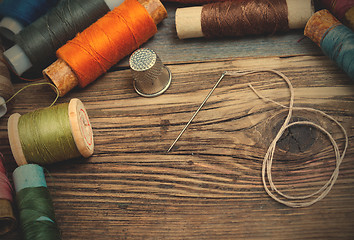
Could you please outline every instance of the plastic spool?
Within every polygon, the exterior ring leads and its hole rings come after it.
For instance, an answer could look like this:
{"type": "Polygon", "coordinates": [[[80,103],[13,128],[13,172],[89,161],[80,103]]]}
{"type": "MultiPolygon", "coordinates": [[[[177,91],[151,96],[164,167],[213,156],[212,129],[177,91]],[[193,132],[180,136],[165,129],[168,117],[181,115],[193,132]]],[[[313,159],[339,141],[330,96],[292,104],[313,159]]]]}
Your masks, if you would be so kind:
{"type": "MultiPolygon", "coordinates": [[[[179,39],[184,39],[193,38],[204,37],[202,30],[201,21],[202,6],[195,7],[177,8],[175,17],[177,36],[178,34],[179,39]]],[[[287,5],[288,9],[288,23],[290,29],[296,29],[303,28],[306,24],[308,20],[314,12],[314,6],[312,0],[286,0],[287,5]]]]}
{"type": "Polygon", "coordinates": [[[13,36],[21,31],[24,27],[21,23],[14,19],[10,17],[4,17],[0,22],[0,31],[3,36],[8,39],[13,40],[13,36]]]}
{"type": "MultiPolygon", "coordinates": [[[[16,45],[13,46],[6,51],[4,52],[4,56],[7,61],[17,75],[21,76],[22,74],[33,66],[30,60],[26,54],[20,46],[16,45]]],[[[104,0],[110,10],[112,10],[123,2],[123,0],[104,0]]]]}
{"type": "Polygon", "coordinates": [[[4,60],[3,55],[3,47],[0,40],[0,118],[5,115],[7,111],[10,106],[6,106],[6,100],[8,100],[14,93],[14,89],[12,83],[10,79],[10,74],[6,65],[3,61],[4,60]]]}
{"type": "MultiPolygon", "coordinates": [[[[94,148],[93,134],[90,121],[84,105],[79,99],[75,98],[71,99],[68,108],[69,112],[68,113],[71,129],[71,132],[73,136],[76,146],[81,155],[86,158],[93,154],[94,148]]],[[[8,135],[11,148],[14,158],[18,166],[29,164],[25,157],[22,147],[20,137],[19,138],[18,122],[21,115],[17,113],[11,115],[8,121],[8,135]]]]}

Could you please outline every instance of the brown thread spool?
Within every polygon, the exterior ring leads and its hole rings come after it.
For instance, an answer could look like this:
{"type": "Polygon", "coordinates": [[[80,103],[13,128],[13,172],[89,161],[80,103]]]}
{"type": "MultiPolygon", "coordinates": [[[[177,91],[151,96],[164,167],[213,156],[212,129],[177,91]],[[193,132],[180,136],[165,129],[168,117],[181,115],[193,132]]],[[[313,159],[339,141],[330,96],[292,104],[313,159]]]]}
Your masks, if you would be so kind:
{"type": "Polygon", "coordinates": [[[16,219],[13,212],[12,204],[11,204],[13,200],[11,194],[11,192],[12,188],[8,179],[6,175],[6,170],[4,166],[3,165],[2,161],[5,160],[1,152],[0,155],[0,187],[6,189],[0,189],[0,235],[6,234],[14,228],[16,223],[16,219]]]}
{"type": "Polygon", "coordinates": [[[9,106],[5,104],[5,101],[9,99],[14,93],[14,88],[10,79],[10,74],[8,69],[4,62],[3,51],[4,50],[2,45],[0,41],[0,117],[1,117],[6,113],[9,106]]]}
{"type": "Polygon", "coordinates": [[[0,199],[0,235],[6,234],[6,233],[10,231],[15,227],[16,219],[13,212],[11,203],[9,200],[5,199],[0,199]]]}
{"type": "MultiPolygon", "coordinates": [[[[43,70],[43,74],[46,79],[54,84],[58,89],[60,93],[60,96],[64,96],[68,92],[76,86],[79,85],[79,81],[77,77],[74,72],[66,62],[61,59],[59,59],[48,67],[43,70]]],[[[159,23],[165,18],[167,17],[167,11],[159,0],[137,0],[147,11],[154,21],[155,25],[159,23]]]]}
{"type": "Polygon", "coordinates": [[[314,12],[314,8],[312,0],[278,0],[276,1],[262,0],[247,1],[238,0],[234,1],[220,2],[197,7],[179,8],[176,11],[176,28],[177,34],[180,39],[205,37],[239,36],[270,33],[277,31],[286,31],[290,29],[294,29],[303,28],[308,20],[314,12]]]}

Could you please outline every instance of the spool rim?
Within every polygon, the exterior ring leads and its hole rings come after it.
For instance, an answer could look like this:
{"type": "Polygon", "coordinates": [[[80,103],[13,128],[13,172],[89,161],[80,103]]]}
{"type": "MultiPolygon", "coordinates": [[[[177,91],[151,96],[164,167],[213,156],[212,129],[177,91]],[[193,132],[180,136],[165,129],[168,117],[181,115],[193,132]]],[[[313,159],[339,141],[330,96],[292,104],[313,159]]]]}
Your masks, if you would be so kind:
{"type": "Polygon", "coordinates": [[[8,136],[12,153],[16,162],[18,166],[23,166],[21,165],[29,164],[28,163],[23,152],[23,151],[19,135],[18,125],[19,119],[22,116],[18,113],[14,113],[9,117],[8,124],[8,136]]]}
{"type": "Polygon", "coordinates": [[[68,115],[72,134],[76,145],[78,150],[83,157],[90,157],[94,151],[94,147],[93,134],[91,125],[86,109],[80,99],[74,98],[70,100],[68,108],[68,115]]]}

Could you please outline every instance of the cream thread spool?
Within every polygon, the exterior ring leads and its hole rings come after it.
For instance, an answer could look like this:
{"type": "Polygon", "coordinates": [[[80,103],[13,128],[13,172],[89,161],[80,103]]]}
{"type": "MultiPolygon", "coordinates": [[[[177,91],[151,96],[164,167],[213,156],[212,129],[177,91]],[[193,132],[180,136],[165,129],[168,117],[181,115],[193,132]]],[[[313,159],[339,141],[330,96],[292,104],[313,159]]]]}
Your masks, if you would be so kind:
{"type": "MultiPolygon", "coordinates": [[[[72,135],[77,149],[82,156],[86,158],[93,154],[94,148],[93,134],[90,121],[84,105],[79,99],[73,98],[68,105],[68,116],[70,124],[71,130],[72,135]]],[[[11,115],[8,121],[8,135],[11,148],[14,157],[16,162],[19,166],[29,164],[25,156],[21,142],[18,125],[21,115],[17,113],[11,115]]]]}
{"type": "Polygon", "coordinates": [[[171,83],[172,79],[172,75],[169,69],[163,64],[161,60],[158,56],[153,50],[146,48],[142,48],[135,51],[131,56],[129,60],[130,65],[132,74],[134,80],[133,82],[135,90],[139,95],[146,97],[154,97],[160,95],[166,91],[169,87],[171,83]]]}
{"type": "Polygon", "coordinates": [[[8,109],[8,107],[5,102],[14,94],[14,88],[10,79],[10,75],[9,71],[7,67],[3,61],[5,61],[3,55],[3,47],[0,40],[0,118],[4,115],[5,115],[8,109]]]}

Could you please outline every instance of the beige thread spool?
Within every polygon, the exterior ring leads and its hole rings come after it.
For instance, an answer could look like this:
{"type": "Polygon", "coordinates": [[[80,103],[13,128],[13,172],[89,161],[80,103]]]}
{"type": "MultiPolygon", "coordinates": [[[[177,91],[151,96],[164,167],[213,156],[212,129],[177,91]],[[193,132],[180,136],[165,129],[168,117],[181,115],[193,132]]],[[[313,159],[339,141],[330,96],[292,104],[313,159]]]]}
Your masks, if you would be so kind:
{"type": "MultiPolygon", "coordinates": [[[[68,107],[68,116],[70,123],[72,136],[73,136],[75,144],[79,152],[82,156],[87,158],[93,154],[94,148],[93,134],[90,121],[88,115],[84,106],[82,102],[78,99],[75,98],[70,100],[68,107]]],[[[18,166],[24,165],[28,163],[24,154],[20,139],[18,125],[19,119],[21,115],[17,113],[11,115],[8,121],[8,135],[11,148],[13,155],[18,166]]]]}
{"type": "Polygon", "coordinates": [[[5,101],[9,99],[14,93],[14,88],[10,79],[10,74],[8,69],[4,62],[3,51],[4,50],[2,45],[0,41],[0,118],[4,115],[5,115],[9,106],[5,104],[5,101]]]}

